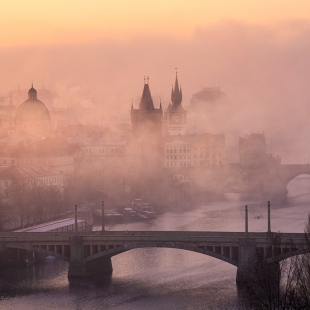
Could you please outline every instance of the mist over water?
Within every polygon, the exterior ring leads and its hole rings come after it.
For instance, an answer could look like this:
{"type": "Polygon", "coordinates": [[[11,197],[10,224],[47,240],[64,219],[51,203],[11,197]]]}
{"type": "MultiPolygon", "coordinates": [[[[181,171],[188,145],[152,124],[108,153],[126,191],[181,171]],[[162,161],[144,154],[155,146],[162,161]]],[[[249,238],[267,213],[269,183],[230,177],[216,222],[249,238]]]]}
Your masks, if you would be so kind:
{"type": "MultiPolygon", "coordinates": [[[[67,277],[68,264],[57,259],[54,263],[37,265],[26,268],[9,268],[0,272],[0,309],[51,309],[55,308],[70,309],[161,309],[241,309],[245,304],[239,297],[235,281],[236,267],[230,265],[207,256],[182,250],[150,248],[132,250],[116,256],[112,258],[113,270],[112,278],[105,281],[80,281],[69,284],[67,277]]],[[[202,230],[244,231],[244,205],[249,204],[249,231],[267,231],[266,201],[256,199],[240,200],[240,196],[236,194],[231,194],[223,201],[209,204],[185,213],[165,213],[152,222],[131,223],[107,226],[108,230],[202,230]]],[[[303,175],[290,182],[288,186],[289,193],[287,205],[274,205],[271,201],[271,225],[272,231],[290,232],[303,232],[305,221],[309,212],[310,194],[310,177],[303,175]]]]}

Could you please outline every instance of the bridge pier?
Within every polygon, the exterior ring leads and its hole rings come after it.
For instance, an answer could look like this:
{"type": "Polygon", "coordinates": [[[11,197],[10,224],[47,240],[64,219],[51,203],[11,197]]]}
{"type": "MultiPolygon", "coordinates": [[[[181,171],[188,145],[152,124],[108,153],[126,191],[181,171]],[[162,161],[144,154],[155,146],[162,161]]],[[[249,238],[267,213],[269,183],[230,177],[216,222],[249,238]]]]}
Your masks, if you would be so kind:
{"type": "Polygon", "coordinates": [[[69,278],[76,277],[82,277],[87,276],[87,273],[84,262],[84,248],[82,240],[82,237],[73,237],[71,238],[70,251],[70,259],[69,263],[68,276],[69,278]]]}
{"type": "Polygon", "coordinates": [[[72,237],[70,247],[70,256],[68,275],[69,278],[77,278],[90,276],[102,273],[112,273],[112,263],[110,257],[101,257],[95,260],[85,263],[84,254],[84,247],[82,237],[72,237]]]}
{"type": "Polygon", "coordinates": [[[238,266],[237,270],[236,281],[237,285],[242,285],[250,279],[251,273],[250,271],[256,258],[256,248],[254,239],[246,238],[244,239],[240,239],[238,257],[238,266]]]}

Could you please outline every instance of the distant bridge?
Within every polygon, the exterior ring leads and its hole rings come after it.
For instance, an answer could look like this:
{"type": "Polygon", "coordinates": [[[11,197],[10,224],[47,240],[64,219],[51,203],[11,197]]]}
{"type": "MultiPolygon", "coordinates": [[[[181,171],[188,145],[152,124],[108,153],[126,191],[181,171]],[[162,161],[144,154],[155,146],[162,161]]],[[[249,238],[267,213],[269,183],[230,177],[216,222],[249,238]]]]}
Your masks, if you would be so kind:
{"type": "MultiPolygon", "coordinates": [[[[285,200],[287,195],[287,186],[291,180],[300,175],[305,174],[310,175],[310,164],[283,164],[271,166],[267,169],[263,169],[261,170],[258,168],[252,171],[247,169],[243,169],[239,164],[231,164],[233,165],[202,167],[201,166],[195,167],[177,167],[166,169],[166,177],[170,177],[170,185],[174,185],[176,187],[181,189],[180,185],[189,186],[189,180],[194,182],[194,184],[199,185],[199,188],[204,188],[205,180],[209,180],[212,179],[212,188],[208,182],[208,188],[216,192],[220,192],[224,191],[226,181],[230,178],[235,178],[234,174],[239,175],[243,172],[255,178],[259,189],[256,189],[266,194],[270,198],[278,200],[285,200]],[[179,179],[180,176],[185,176],[189,179],[183,180],[185,178],[179,179]],[[230,169],[225,170],[226,166],[230,169]],[[199,175],[198,179],[195,177],[199,175]]],[[[239,192],[246,192],[246,188],[244,188],[239,192]]],[[[249,192],[256,191],[250,188],[249,188],[249,192]]],[[[231,190],[236,192],[236,189],[231,190]]],[[[181,190],[180,195],[183,194],[181,190]]]]}
{"type": "Polygon", "coordinates": [[[287,186],[289,182],[299,175],[306,174],[310,175],[310,164],[283,164],[278,166],[274,169],[268,172],[269,174],[264,181],[265,185],[265,190],[270,192],[287,194],[287,186]]]}
{"type": "MultiPolygon", "coordinates": [[[[9,249],[13,248],[35,252],[45,256],[51,255],[69,262],[69,266],[68,277],[81,277],[101,272],[112,271],[111,257],[136,248],[148,248],[152,247],[163,248],[171,248],[192,251],[213,257],[231,264],[237,267],[237,282],[240,274],[244,275],[252,257],[256,250],[262,251],[268,258],[271,254],[270,234],[249,232],[245,236],[245,232],[204,232],[182,231],[133,231],[129,232],[119,231],[98,231],[94,232],[86,232],[70,233],[64,232],[50,233],[0,233],[0,246],[4,249],[9,249]]],[[[282,246],[280,259],[285,259],[289,257],[303,253],[308,250],[305,243],[304,233],[281,233],[282,246]],[[294,245],[293,249],[284,244],[287,241],[292,241],[294,245]]]]}

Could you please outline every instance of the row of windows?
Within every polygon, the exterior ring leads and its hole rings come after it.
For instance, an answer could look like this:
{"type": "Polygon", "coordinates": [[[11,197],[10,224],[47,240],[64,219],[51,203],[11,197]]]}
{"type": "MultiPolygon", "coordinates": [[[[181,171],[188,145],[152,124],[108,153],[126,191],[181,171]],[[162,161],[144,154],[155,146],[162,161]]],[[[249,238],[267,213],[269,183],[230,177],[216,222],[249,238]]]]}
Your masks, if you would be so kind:
{"type": "MultiPolygon", "coordinates": [[[[88,154],[92,153],[92,149],[85,149],[85,153],[89,153],[88,154]]],[[[117,153],[118,149],[114,148],[116,149],[111,149],[111,153],[117,153]]],[[[99,149],[99,153],[101,154],[105,153],[105,149],[99,149]]]]}
{"type": "Polygon", "coordinates": [[[177,146],[173,145],[169,145],[165,147],[168,149],[169,148],[190,148],[190,146],[188,145],[183,145],[177,146]]]}
{"type": "Polygon", "coordinates": [[[166,163],[166,167],[190,167],[190,163],[188,162],[169,162],[171,163],[166,163]]]}
{"type": "Polygon", "coordinates": [[[6,165],[10,162],[11,165],[15,165],[16,164],[16,160],[14,159],[9,160],[7,159],[3,159],[2,162],[3,165],[6,165]]]}
{"type": "Polygon", "coordinates": [[[207,161],[194,161],[193,165],[196,166],[208,166],[213,165],[211,166],[221,165],[223,164],[221,160],[220,159],[218,163],[217,164],[216,160],[212,160],[212,161],[211,163],[208,159],[207,161]]]}
{"type": "Polygon", "coordinates": [[[60,183],[59,182],[59,178],[57,177],[54,177],[50,178],[46,178],[37,180],[37,183],[41,185],[46,184],[60,183]]]}
{"type": "MultiPolygon", "coordinates": [[[[205,153],[207,154],[200,153],[200,158],[208,158],[210,157],[210,153],[205,153]]],[[[194,158],[198,158],[198,154],[195,153],[193,156],[194,158]]],[[[212,156],[212,158],[215,158],[216,157],[216,153],[213,153],[212,156]]],[[[218,156],[220,158],[222,158],[222,153],[219,153],[218,156]]]]}
{"type": "MultiPolygon", "coordinates": [[[[167,149],[166,152],[169,153],[177,153],[177,149],[167,149]]],[[[179,150],[181,154],[183,152],[184,153],[188,153],[191,151],[188,149],[181,149],[179,150]]]]}
{"type": "Polygon", "coordinates": [[[169,160],[178,160],[176,159],[184,160],[188,159],[189,161],[190,157],[189,156],[185,156],[184,154],[184,156],[180,155],[181,156],[166,156],[166,159],[169,160]]]}
{"type": "MultiPolygon", "coordinates": [[[[119,164],[123,162],[123,160],[118,157],[116,159],[115,157],[113,158],[110,157],[106,158],[99,158],[94,157],[90,158],[85,158],[85,163],[109,163],[113,164],[117,163],[119,164]]],[[[140,161],[138,159],[134,161],[136,162],[140,161]]]]}

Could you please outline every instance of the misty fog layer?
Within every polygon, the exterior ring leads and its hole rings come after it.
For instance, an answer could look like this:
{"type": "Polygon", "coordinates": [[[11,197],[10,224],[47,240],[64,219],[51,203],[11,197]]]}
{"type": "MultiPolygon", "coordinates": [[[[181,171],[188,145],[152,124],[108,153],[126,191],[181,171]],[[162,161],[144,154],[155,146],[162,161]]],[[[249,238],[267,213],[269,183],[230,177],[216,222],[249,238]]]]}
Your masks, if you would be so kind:
{"type": "Polygon", "coordinates": [[[172,37],[148,36],[119,41],[108,39],[84,44],[39,46],[3,48],[0,52],[0,65],[2,69],[2,76],[0,94],[4,96],[17,85],[24,89],[28,89],[32,81],[37,85],[42,85],[58,94],[65,105],[81,97],[85,105],[94,106],[107,115],[113,115],[122,111],[129,112],[132,100],[137,103],[136,97],[141,95],[143,76],[150,76],[150,85],[153,97],[161,98],[164,109],[168,106],[175,68],[177,67],[183,92],[183,106],[188,106],[192,95],[201,89],[201,86],[220,86],[230,100],[234,112],[229,114],[221,124],[213,124],[207,127],[208,131],[229,135],[229,131],[242,135],[251,132],[265,132],[269,151],[281,155],[284,163],[290,162],[303,163],[304,159],[310,157],[310,146],[307,142],[310,126],[307,120],[310,108],[310,90],[309,86],[310,68],[310,21],[289,21],[280,23],[271,27],[226,21],[220,24],[198,29],[192,38],[183,40],[172,37]]]}

